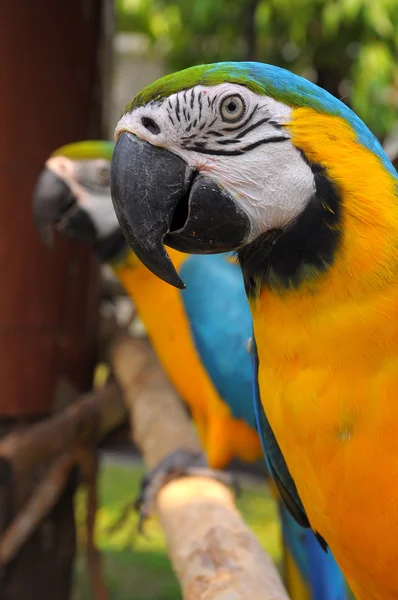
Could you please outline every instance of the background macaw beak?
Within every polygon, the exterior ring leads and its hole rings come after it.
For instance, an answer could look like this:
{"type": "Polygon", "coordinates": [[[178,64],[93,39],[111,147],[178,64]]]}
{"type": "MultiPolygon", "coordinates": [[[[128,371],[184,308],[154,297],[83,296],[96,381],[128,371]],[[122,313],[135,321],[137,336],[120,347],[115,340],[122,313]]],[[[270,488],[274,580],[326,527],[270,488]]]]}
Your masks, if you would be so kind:
{"type": "Polygon", "coordinates": [[[62,233],[77,240],[83,240],[94,239],[96,235],[96,230],[89,216],[83,209],[79,207],[71,190],[67,184],[57,175],[51,169],[45,168],[42,172],[35,187],[33,195],[33,212],[35,223],[41,238],[46,245],[52,246],[53,240],[53,230],[55,228],[62,233]]]}
{"type": "Polygon", "coordinates": [[[197,254],[218,253],[232,250],[244,243],[250,231],[250,222],[248,217],[225,190],[209,177],[199,174],[182,159],[166,149],[154,146],[130,133],[122,133],[115,146],[111,170],[111,190],[115,211],[126,240],[143,263],[155,274],[165,281],[182,289],[184,284],[175,270],[164,246],[166,244],[182,252],[197,254]]]}

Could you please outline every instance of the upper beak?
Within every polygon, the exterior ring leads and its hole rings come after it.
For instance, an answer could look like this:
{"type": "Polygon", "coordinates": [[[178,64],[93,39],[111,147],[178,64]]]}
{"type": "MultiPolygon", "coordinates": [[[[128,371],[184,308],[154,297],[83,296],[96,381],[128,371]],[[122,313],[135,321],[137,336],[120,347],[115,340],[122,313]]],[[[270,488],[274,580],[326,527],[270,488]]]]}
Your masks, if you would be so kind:
{"type": "Polygon", "coordinates": [[[130,133],[122,133],[116,143],[111,166],[111,192],[115,210],[124,236],[140,260],[161,279],[179,288],[185,288],[168,255],[164,243],[182,252],[193,253],[218,253],[232,250],[243,244],[251,231],[249,218],[228,193],[209,177],[199,174],[182,159],[166,149],[154,146],[130,133]]]}
{"type": "Polygon", "coordinates": [[[36,226],[44,243],[51,247],[53,240],[53,230],[55,226],[63,233],[75,239],[80,239],[84,240],[95,236],[95,228],[89,216],[77,205],[76,200],[69,186],[57,175],[50,169],[46,167],[41,173],[34,190],[33,197],[33,213],[36,226]]]}

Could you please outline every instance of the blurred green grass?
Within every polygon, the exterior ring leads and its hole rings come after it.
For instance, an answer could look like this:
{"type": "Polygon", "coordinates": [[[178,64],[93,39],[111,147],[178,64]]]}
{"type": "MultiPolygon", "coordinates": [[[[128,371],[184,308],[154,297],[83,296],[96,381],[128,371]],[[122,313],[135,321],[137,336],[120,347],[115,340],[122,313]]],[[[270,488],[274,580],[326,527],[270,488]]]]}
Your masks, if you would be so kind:
{"type": "MultiPolygon", "coordinates": [[[[144,471],[142,467],[134,463],[127,465],[105,461],[101,467],[99,487],[99,497],[100,507],[97,520],[96,542],[103,554],[103,568],[108,589],[112,600],[176,600],[182,597],[169,561],[162,529],[156,519],[151,519],[146,526],[146,537],[136,534],[137,518],[134,512],[130,512],[119,529],[112,531],[112,526],[118,521],[126,506],[134,500],[137,495],[140,481],[144,471]]],[[[237,502],[245,520],[255,533],[260,542],[276,563],[280,564],[281,552],[277,509],[267,484],[244,479],[241,483],[243,492],[237,502]]],[[[76,503],[76,513],[78,525],[78,539],[79,551],[76,563],[75,586],[73,600],[91,600],[92,596],[89,581],[87,576],[84,549],[84,529],[82,525],[85,511],[84,492],[79,490],[76,503]]]]}

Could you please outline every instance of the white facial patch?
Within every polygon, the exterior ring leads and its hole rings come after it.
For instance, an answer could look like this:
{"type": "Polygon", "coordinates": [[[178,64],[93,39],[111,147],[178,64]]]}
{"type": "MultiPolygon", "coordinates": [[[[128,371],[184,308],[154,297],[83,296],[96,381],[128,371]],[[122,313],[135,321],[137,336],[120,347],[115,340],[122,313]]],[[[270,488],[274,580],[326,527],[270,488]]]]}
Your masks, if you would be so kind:
{"type": "Polygon", "coordinates": [[[250,218],[252,230],[248,242],[267,230],[283,227],[292,222],[302,212],[315,191],[314,179],[311,169],[297,149],[293,146],[288,128],[283,126],[290,120],[292,108],[267,96],[261,96],[237,84],[225,83],[210,87],[199,86],[177,93],[161,101],[150,103],[124,115],[120,120],[115,131],[115,139],[124,131],[132,133],[154,145],[166,148],[183,159],[198,172],[208,175],[229,192],[250,218]],[[242,101],[244,108],[243,115],[238,115],[242,101]],[[233,118],[236,112],[239,118],[233,118]]]}
{"type": "MultiPolygon", "coordinates": [[[[79,161],[74,161],[62,156],[49,158],[45,166],[52,171],[69,186],[75,198],[77,203],[90,217],[95,227],[98,239],[102,239],[108,236],[120,227],[114,210],[109,187],[104,187],[99,191],[95,191],[85,186],[84,183],[77,180],[79,161]]],[[[103,159],[88,161],[95,177],[95,170],[100,168],[105,163],[103,159]]]]}

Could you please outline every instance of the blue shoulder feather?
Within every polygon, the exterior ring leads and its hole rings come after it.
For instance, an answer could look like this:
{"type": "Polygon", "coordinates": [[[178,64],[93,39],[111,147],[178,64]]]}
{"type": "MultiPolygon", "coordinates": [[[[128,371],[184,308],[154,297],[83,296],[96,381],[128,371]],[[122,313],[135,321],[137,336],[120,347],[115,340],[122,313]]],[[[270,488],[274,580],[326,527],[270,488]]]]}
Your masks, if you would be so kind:
{"type": "Polygon", "coordinates": [[[238,265],[227,262],[225,255],[213,255],[209,256],[191,255],[180,268],[180,274],[188,289],[181,292],[185,309],[191,328],[192,335],[201,360],[221,398],[230,408],[234,417],[242,419],[255,429],[255,421],[252,398],[252,381],[251,358],[246,348],[246,343],[251,336],[252,326],[251,316],[244,288],[241,270],[238,265]]]}

